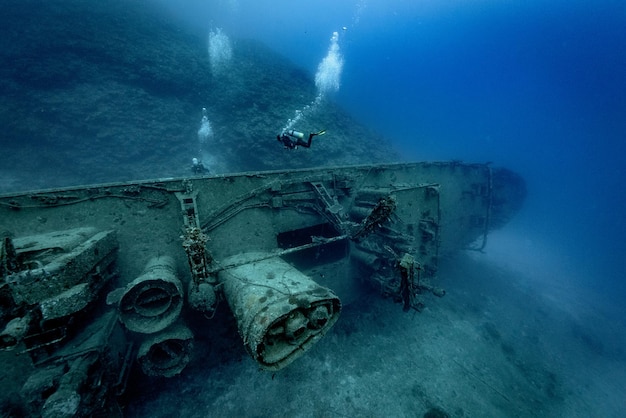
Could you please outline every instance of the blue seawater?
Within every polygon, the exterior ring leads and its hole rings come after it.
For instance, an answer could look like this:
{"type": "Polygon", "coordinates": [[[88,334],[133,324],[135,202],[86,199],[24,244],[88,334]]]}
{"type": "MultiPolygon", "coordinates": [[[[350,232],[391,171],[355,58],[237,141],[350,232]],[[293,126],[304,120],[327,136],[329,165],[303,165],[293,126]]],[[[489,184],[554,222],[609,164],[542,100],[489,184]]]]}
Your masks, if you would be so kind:
{"type": "Polygon", "coordinates": [[[506,166],[521,173],[528,183],[529,195],[524,211],[510,226],[529,239],[547,242],[562,253],[577,273],[578,280],[609,297],[623,298],[626,294],[623,273],[626,269],[626,195],[624,191],[626,140],[626,7],[622,1],[609,0],[593,1],[443,1],[361,0],[340,2],[329,0],[310,2],[233,0],[217,2],[160,0],[163,5],[188,24],[199,28],[220,27],[231,36],[259,39],[284,55],[286,60],[308,70],[312,76],[325,53],[332,32],[339,31],[344,64],[339,91],[332,96],[352,114],[386,136],[404,157],[411,160],[456,159],[506,166]]]}

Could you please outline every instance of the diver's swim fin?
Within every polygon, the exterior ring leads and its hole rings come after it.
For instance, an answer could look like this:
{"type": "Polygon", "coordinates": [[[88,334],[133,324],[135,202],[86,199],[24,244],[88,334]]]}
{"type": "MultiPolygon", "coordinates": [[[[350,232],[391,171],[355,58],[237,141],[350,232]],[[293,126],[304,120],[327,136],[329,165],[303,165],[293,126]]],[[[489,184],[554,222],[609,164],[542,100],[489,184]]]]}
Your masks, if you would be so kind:
{"type": "Polygon", "coordinates": [[[326,132],[326,130],[322,130],[317,133],[315,134],[319,136],[320,136],[325,134],[326,132]]]}

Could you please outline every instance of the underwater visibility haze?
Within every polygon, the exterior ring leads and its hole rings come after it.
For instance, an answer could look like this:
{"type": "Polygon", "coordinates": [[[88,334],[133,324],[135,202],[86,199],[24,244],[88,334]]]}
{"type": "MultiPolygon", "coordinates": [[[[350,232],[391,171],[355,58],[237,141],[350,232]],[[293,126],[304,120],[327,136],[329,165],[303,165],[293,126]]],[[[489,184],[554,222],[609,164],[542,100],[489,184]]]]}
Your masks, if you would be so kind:
{"type": "Polygon", "coordinates": [[[489,161],[521,171],[529,188],[526,215],[517,220],[543,240],[554,240],[587,279],[586,285],[601,289],[609,298],[617,288],[625,296],[626,288],[619,277],[624,268],[626,226],[622,214],[626,206],[626,195],[620,191],[624,177],[623,160],[626,149],[626,83],[623,76],[626,65],[626,9],[620,1],[587,2],[583,1],[517,2],[471,1],[363,1],[344,2],[320,1],[303,3],[224,1],[209,4],[199,1],[161,2],[185,23],[202,30],[208,25],[222,28],[234,37],[260,39],[289,60],[313,74],[326,49],[326,40],[337,30],[344,60],[341,87],[332,97],[351,114],[391,140],[395,149],[408,160],[457,159],[467,161],[489,161]]]}
{"type": "Polygon", "coordinates": [[[126,416],[529,416],[617,417],[626,415],[626,281],[626,4],[622,1],[456,1],[360,0],[340,1],[166,0],[101,2],[93,8],[78,0],[8,1],[3,50],[0,54],[0,120],[6,128],[0,139],[4,167],[0,169],[0,193],[102,182],[206,174],[403,161],[461,161],[509,168],[525,179],[527,194],[523,207],[505,227],[491,233],[483,251],[446,256],[439,274],[448,294],[415,316],[370,295],[343,312],[334,329],[307,355],[276,375],[258,370],[251,360],[221,355],[208,362],[215,368],[187,370],[173,380],[152,382],[153,392],[137,389],[124,410],[126,416]],[[313,138],[311,148],[285,149],[275,139],[289,130],[326,133],[313,138]],[[62,21],[65,12],[86,16],[85,22],[62,21]]]}

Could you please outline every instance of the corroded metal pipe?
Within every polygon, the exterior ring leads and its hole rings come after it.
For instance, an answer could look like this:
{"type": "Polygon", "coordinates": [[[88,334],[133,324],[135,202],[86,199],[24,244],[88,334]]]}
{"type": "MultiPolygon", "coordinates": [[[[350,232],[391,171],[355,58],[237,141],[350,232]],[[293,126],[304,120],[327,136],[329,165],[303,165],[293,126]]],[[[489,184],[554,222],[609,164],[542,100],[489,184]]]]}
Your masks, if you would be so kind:
{"type": "Polygon", "coordinates": [[[183,303],[183,292],[182,285],[175,273],[175,265],[173,259],[167,256],[153,257],[146,266],[143,273],[126,287],[119,303],[120,319],[129,330],[140,333],[149,334],[163,330],[174,322],[178,317],[181,311],[183,303]]]}
{"type": "Polygon", "coordinates": [[[142,370],[146,375],[155,376],[171,377],[180,373],[190,361],[190,355],[193,348],[193,344],[194,338],[192,332],[185,326],[177,322],[170,327],[156,334],[150,336],[143,341],[138,351],[137,358],[142,370]]]}
{"type": "Polygon", "coordinates": [[[277,257],[250,262],[245,260],[260,260],[260,253],[248,253],[231,257],[223,263],[239,264],[238,266],[220,272],[218,278],[224,289],[224,294],[237,321],[239,332],[249,353],[264,369],[273,370],[281,369],[299,357],[324,335],[337,320],[341,306],[339,299],[331,290],[321,286],[283,260],[277,257]]]}

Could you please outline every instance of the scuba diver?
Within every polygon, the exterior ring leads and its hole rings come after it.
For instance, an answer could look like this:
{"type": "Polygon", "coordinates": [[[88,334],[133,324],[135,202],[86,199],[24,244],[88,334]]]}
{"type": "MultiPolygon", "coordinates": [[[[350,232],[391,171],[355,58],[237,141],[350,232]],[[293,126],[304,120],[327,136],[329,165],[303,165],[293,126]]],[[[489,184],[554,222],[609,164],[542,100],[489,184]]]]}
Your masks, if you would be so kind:
{"type": "Polygon", "coordinates": [[[196,158],[192,158],[192,163],[191,170],[194,174],[199,175],[207,174],[209,173],[209,169],[205,167],[203,163],[199,160],[196,158]]]}
{"type": "Polygon", "coordinates": [[[310,133],[306,142],[304,139],[305,134],[301,132],[296,131],[292,129],[292,130],[283,131],[281,135],[277,135],[277,140],[283,144],[285,148],[290,149],[297,149],[298,146],[302,146],[306,148],[310,148],[313,136],[322,135],[326,133],[325,129],[315,133],[310,133]]]}

